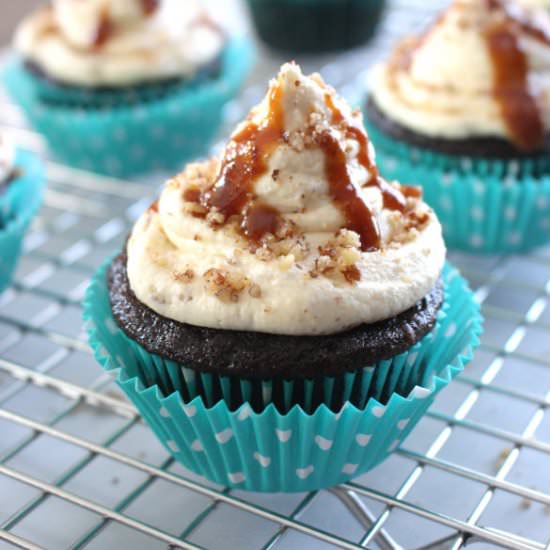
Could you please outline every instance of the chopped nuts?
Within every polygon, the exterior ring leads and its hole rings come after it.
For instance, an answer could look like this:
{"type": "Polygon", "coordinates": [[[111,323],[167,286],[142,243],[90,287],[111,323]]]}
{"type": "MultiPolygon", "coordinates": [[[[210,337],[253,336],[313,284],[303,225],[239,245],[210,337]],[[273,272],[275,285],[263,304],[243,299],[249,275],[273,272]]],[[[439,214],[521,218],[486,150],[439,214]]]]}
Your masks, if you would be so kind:
{"type": "Polygon", "coordinates": [[[260,286],[256,284],[252,284],[249,288],[248,292],[251,297],[256,298],[260,298],[262,294],[260,286]]]}
{"type": "Polygon", "coordinates": [[[191,282],[194,278],[194,271],[191,269],[186,269],[185,271],[181,272],[176,271],[173,275],[175,280],[179,282],[186,283],[186,284],[191,282]]]}
{"type": "Polygon", "coordinates": [[[203,274],[206,285],[206,291],[217,297],[221,301],[225,303],[237,303],[243,290],[248,289],[249,295],[254,298],[261,298],[261,289],[258,285],[253,283],[245,276],[241,273],[235,272],[231,272],[226,270],[211,268],[203,274]]]}
{"type": "Polygon", "coordinates": [[[361,277],[360,272],[356,265],[361,256],[360,249],[360,239],[358,234],[350,230],[342,229],[337,235],[323,246],[319,247],[319,256],[315,261],[314,267],[310,272],[310,276],[314,278],[320,275],[336,279],[343,279],[349,283],[353,283],[359,281],[361,277]]]}

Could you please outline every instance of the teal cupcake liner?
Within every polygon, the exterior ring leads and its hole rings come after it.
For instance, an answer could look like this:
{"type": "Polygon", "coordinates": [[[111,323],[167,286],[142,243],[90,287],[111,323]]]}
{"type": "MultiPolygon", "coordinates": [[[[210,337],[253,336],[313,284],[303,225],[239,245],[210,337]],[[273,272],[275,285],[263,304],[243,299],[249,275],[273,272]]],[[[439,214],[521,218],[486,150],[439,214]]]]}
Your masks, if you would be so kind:
{"type": "Polygon", "coordinates": [[[288,52],[306,52],[315,53],[350,49],[363,43],[373,36],[384,9],[385,0],[248,0],[250,11],[259,37],[267,44],[276,49],[288,52]]]}
{"type": "Polygon", "coordinates": [[[271,403],[258,413],[246,402],[234,411],[223,398],[211,407],[199,396],[185,401],[180,392],[164,393],[155,382],[147,378],[131,349],[120,349],[119,355],[111,355],[104,343],[104,326],[111,327],[108,331],[116,332],[116,324],[98,289],[106,287],[104,265],[93,279],[85,301],[84,313],[89,339],[96,358],[105,370],[112,375],[172,456],[190,470],[220,484],[247,490],[296,492],[314,490],[344,482],[371,469],[387,457],[400,445],[430,406],[438,392],[449,384],[470,360],[479,340],[482,322],[477,304],[465,281],[451,265],[445,268],[445,278],[450,306],[447,311],[446,322],[432,342],[433,352],[438,358],[437,365],[424,384],[414,386],[406,396],[394,392],[384,404],[371,397],[361,409],[346,401],[337,412],[322,404],[309,414],[298,405],[294,405],[288,412],[282,413],[271,403]]]}
{"type": "MultiPolygon", "coordinates": [[[[448,247],[476,253],[503,253],[524,252],[550,241],[550,169],[548,175],[536,176],[541,166],[537,167],[530,161],[522,161],[521,170],[518,164],[512,169],[514,161],[505,162],[473,160],[457,169],[456,159],[446,162],[451,158],[425,151],[415,157],[413,149],[404,144],[391,141],[379,131],[367,123],[367,131],[376,151],[377,164],[383,176],[387,179],[422,186],[425,200],[435,211],[443,227],[445,241],[448,247]]],[[[550,164],[550,157],[539,162],[550,164]]]]}
{"type": "Polygon", "coordinates": [[[94,109],[66,104],[53,104],[40,98],[42,88],[36,85],[37,78],[25,68],[22,60],[16,57],[8,62],[2,77],[8,91],[15,101],[20,104],[30,122],[46,139],[53,153],[66,164],[83,169],[119,177],[125,177],[158,170],[174,170],[184,165],[187,161],[207,153],[208,149],[220,126],[224,107],[238,92],[251,67],[254,49],[246,39],[231,39],[223,52],[219,77],[188,86],[183,86],[158,99],[94,109]]]}
{"type": "Polygon", "coordinates": [[[44,184],[44,175],[42,163],[33,154],[18,149],[16,156],[16,166],[19,172],[17,176],[0,197],[0,293],[4,290],[10,283],[20,255],[23,239],[27,229],[41,204],[44,184]]]}
{"type": "Polygon", "coordinates": [[[107,279],[108,262],[97,273],[87,296],[86,304],[93,304],[90,314],[95,320],[106,319],[104,323],[96,322],[98,339],[111,357],[123,357],[139,367],[143,381],[150,384],[156,384],[165,396],[177,391],[186,402],[200,396],[208,407],[223,399],[231,410],[235,410],[245,402],[250,404],[254,410],[260,411],[272,403],[282,413],[289,411],[294,405],[298,405],[307,413],[312,412],[322,403],[332,410],[338,410],[347,402],[362,409],[372,396],[382,403],[386,403],[394,392],[406,396],[414,386],[426,384],[439,364],[440,354],[434,342],[446,332],[453,321],[448,318],[448,310],[457,306],[449,298],[447,284],[445,302],[438,313],[435,326],[428,334],[405,352],[372,365],[358,365],[357,370],[336,376],[322,376],[311,378],[250,380],[241,377],[223,376],[212,373],[203,373],[155,354],[149,352],[125,333],[112,318],[107,279]]]}
{"type": "Polygon", "coordinates": [[[144,83],[119,89],[115,88],[101,88],[97,89],[74,86],[53,81],[24,62],[20,70],[24,70],[38,99],[45,104],[53,106],[84,108],[89,109],[107,109],[159,100],[169,95],[197,87],[219,76],[221,69],[221,56],[206,67],[200,69],[192,79],[171,79],[159,82],[144,83]]]}

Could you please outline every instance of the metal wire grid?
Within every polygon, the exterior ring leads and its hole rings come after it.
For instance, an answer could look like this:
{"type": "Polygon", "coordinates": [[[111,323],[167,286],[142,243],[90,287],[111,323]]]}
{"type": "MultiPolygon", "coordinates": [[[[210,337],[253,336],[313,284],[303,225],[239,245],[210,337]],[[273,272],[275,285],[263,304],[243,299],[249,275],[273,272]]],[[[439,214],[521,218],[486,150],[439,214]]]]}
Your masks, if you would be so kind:
{"type": "MultiPolygon", "coordinates": [[[[119,248],[134,220],[152,199],[157,189],[145,183],[120,182],[47,162],[49,186],[45,206],[28,237],[15,284],[0,297],[0,548],[167,548],[302,548],[457,549],[477,542],[476,548],[497,546],[518,549],[550,549],[550,357],[550,246],[523,258],[451,256],[471,281],[488,321],[482,347],[470,368],[441,397],[397,453],[375,470],[333,490],[293,495],[263,495],[234,491],[209,483],[175,464],[156,441],[110,379],[95,365],[82,335],[79,302],[91,273],[107,255],[119,248]]],[[[379,40],[362,52],[322,60],[322,73],[352,97],[363,80],[361,73],[349,85],[348,76],[357,74],[401,32],[420,21],[435,7],[403,0],[392,4],[379,40]]],[[[1,95],[0,122],[11,131],[22,146],[43,153],[42,139],[24,127],[18,109],[1,95]]],[[[247,87],[241,100],[228,108],[227,123],[232,124],[258,96],[263,85],[247,87]]],[[[270,57],[261,70],[273,72],[279,60],[270,57]]],[[[264,75],[256,74],[257,82],[265,82],[264,75]]]]}

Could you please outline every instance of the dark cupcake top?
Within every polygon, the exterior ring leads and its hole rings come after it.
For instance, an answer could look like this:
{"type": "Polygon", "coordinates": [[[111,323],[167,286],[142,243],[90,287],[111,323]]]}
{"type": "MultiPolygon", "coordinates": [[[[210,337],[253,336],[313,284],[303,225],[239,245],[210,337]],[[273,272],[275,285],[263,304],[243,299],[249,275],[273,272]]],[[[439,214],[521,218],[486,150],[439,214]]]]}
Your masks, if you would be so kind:
{"type": "Polygon", "coordinates": [[[54,0],[26,18],[17,29],[15,43],[17,50],[29,61],[35,64],[48,76],[63,83],[87,87],[120,87],[146,82],[193,76],[199,68],[215,60],[223,48],[224,36],[219,27],[209,18],[196,0],[54,0]]]}
{"type": "Polygon", "coordinates": [[[392,120],[422,135],[450,139],[463,139],[473,137],[493,137],[509,139],[522,151],[536,151],[544,145],[545,135],[550,134],[550,16],[543,10],[528,9],[513,0],[455,0],[452,4],[424,34],[406,39],[398,45],[389,60],[376,68],[372,77],[371,96],[381,111],[392,120]]]}
{"type": "Polygon", "coordinates": [[[297,64],[285,64],[270,86],[265,98],[235,130],[221,157],[191,166],[167,183],[158,202],[136,223],[127,247],[129,284],[139,300],[164,317],[197,326],[285,334],[333,334],[360,324],[390,318],[410,308],[429,292],[439,276],[446,255],[440,226],[432,210],[422,201],[420,189],[383,181],[377,170],[373,149],[363,127],[361,112],[352,110],[318,75],[304,76],[297,64]]]}

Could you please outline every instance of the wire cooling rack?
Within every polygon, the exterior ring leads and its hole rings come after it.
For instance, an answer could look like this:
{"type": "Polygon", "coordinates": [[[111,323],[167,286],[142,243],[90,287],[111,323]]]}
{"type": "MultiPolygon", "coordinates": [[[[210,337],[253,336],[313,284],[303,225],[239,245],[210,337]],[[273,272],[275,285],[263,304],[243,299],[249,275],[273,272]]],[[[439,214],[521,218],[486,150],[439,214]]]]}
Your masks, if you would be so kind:
{"type": "MultiPolygon", "coordinates": [[[[91,273],[107,255],[120,248],[131,225],[156,194],[163,177],[140,183],[121,182],[79,171],[47,161],[49,187],[44,207],[25,242],[25,250],[14,285],[0,296],[0,548],[113,549],[207,548],[213,550],[238,549],[418,549],[501,548],[550,550],[550,246],[528,256],[480,257],[452,254],[451,259],[468,275],[487,320],[482,346],[471,366],[440,396],[428,414],[394,455],[374,470],[341,487],[306,494],[274,495],[241,492],[214,485],[185,470],[169,457],[113,383],[94,362],[83,336],[79,304],[91,273]]],[[[401,0],[391,3],[377,38],[365,49],[338,56],[300,59],[307,70],[320,69],[326,78],[350,97],[357,97],[367,67],[402,33],[417,29],[440,3],[401,0]]],[[[261,95],[267,79],[282,60],[261,50],[262,62],[239,100],[228,107],[225,133],[261,95]]],[[[44,154],[43,139],[25,127],[19,111],[0,91],[0,125],[9,129],[22,147],[44,154]]]]}

